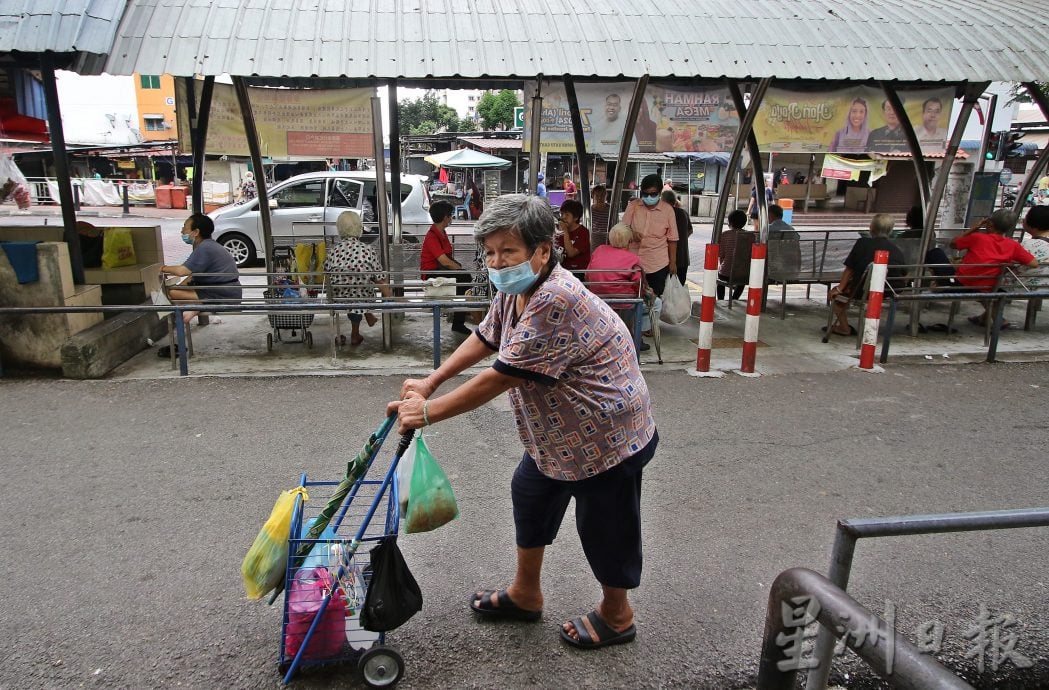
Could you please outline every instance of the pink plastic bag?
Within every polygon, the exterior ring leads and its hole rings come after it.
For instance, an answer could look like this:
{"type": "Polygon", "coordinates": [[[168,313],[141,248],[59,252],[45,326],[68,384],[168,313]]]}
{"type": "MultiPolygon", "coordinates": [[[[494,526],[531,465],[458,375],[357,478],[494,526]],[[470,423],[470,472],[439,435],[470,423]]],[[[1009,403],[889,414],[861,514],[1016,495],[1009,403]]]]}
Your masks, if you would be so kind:
{"type": "MultiPolygon", "coordinates": [[[[333,579],[327,568],[302,568],[295,574],[288,592],[288,621],[285,632],[284,643],[285,657],[290,660],[297,654],[327,592],[333,589],[333,579]]],[[[346,640],[345,624],[346,618],[346,604],[341,588],[335,588],[330,601],[306,647],[302,659],[313,660],[330,658],[339,655],[346,640]]]]}

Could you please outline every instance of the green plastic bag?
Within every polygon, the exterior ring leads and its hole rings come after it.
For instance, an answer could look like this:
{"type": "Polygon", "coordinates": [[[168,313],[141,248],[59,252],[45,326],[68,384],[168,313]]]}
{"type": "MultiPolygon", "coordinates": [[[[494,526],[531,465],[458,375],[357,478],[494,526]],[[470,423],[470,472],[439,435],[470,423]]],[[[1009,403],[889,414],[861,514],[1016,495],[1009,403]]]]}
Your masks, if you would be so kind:
{"type": "Polygon", "coordinates": [[[422,435],[417,436],[414,463],[411,478],[405,522],[405,532],[409,534],[431,531],[455,519],[459,513],[455,498],[448,478],[430,452],[422,435]]]}

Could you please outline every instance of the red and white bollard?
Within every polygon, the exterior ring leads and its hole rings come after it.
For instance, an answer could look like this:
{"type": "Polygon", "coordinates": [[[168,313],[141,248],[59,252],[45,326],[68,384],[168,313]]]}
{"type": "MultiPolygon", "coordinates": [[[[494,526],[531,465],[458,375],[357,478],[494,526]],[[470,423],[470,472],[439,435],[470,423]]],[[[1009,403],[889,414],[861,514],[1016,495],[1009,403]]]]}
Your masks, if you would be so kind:
{"type": "Polygon", "coordinates": [[[765,262],[767,254],[767,244],[753,244],[752,251],[747,304],[747,312],[745,320],[741,368],[737,373],[744,376],[752,377],[759,376],[755,372],[755,363],[764,280],[765,262]]]}
{"type": "Polygon", "coordinates": [[[701,307],[696,368],[695,372],[688,372],[698,376],[720,377],[723,372],[710,372],[713,326],[716,298],[719,245],[715,244],[708,244],[705,251],[704,274],[702,289],[701,307]]]}
{"type": "Polygon", "coordinates": [[[862,343],[858,368],[869,371],[881,371],[880,367],[875,367],[874,362],[877,338],[880,325],[880,317],[883,301],[884,286],[887,275],[887,268],[889,252],[884,250],[880,250],[875,253],[874,262],[871,267],[871,274],[868,295],[867,309],[864,323],[862,343]]]}

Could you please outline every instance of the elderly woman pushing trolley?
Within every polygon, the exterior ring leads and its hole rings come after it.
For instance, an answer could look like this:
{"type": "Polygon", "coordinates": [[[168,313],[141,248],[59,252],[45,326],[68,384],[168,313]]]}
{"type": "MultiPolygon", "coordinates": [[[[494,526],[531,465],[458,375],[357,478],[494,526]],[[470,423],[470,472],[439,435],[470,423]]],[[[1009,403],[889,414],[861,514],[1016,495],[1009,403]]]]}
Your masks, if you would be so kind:
{"type": "Polygon", "coordinates": [[[623,321],[599,298],[556,262],[553,250],[555,220],[547,202],[534,196],[506,195],[492,202],[478,220],[474,235],[483,248],[490,279],[497,292],[488,315],[476,330],[440,367],[424,379],[403,382],[400,400],[389,403],[388,411],[399,415],[401,431],[420,428],[474,409],[508,391],[517,429],[525,450],[510,482],[517,544],[517,573],[505,589],[481,590],[471,596],[471,607],[478,616],[524,621],[539,621],[544,601],[540,579],[545,548],[554,541],[570,499],[575,498],[577,528],[587,560],[603,592],[596,610],[561,625],[560,636],[568,643],[588,650],[635,639],[634,615],[626,593],[639,585],[642,565],[640,507],[642,470],[653,457],[658,441],[647,385],[639,370],[633,343],[623,321]],[[439,397],[434,394],[443,383],[495,352],[499,354],[493,366],[439,397]]]}

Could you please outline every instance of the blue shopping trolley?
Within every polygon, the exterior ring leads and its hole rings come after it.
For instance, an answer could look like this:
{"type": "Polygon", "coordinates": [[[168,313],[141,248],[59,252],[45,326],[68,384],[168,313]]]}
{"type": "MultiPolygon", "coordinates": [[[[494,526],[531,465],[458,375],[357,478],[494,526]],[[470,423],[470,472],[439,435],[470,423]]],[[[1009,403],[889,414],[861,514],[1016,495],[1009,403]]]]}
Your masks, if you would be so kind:
{"type": "Polygon", "coordinates": [[[400,519],[397,467],[415,432],[405,433],[382,479],[366,479],[396,418],[389,416],[372,436],[357,458],[349,463],[346,477],[340,481],[312,481],[303,472],[299,481],[312,498],[309,505],[297,496],[289,534],[289,554],[286,571],[279,665],[285,683],[289,683],[299,668],[337,663],[356,662],[368,687],[388,688],[398,683],[404,672],[403,656],[385,644],[385,634],[362,629],[359,619],[371,578],[370,549],[388,535],[397,535],[400,519]]]}

